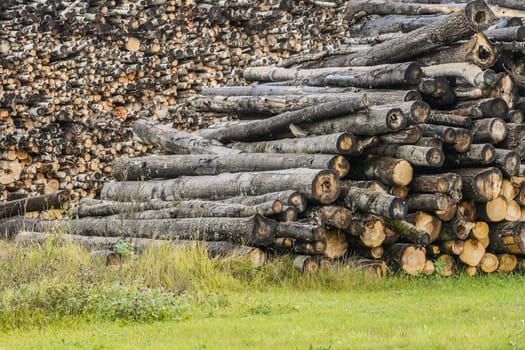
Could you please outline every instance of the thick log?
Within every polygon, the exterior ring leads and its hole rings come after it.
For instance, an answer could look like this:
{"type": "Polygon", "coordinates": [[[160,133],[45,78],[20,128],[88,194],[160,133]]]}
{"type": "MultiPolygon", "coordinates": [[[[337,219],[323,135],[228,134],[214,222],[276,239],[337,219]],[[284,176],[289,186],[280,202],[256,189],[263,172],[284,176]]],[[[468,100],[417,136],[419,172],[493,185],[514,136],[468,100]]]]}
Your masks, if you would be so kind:
{"type": "Polygon", "coordinates": [[[456,274],[457,270],[457,268],[456,259],[452,256],[448,254],[443,254],[439,255],[435,263],[437,267],[438,265],[437,271],[440,276],[447,277],[456,274]]]}
{"type": "Polygon", "coordinates": [[[424,231],[428,233],[430,237],[430,242],[435,241],[438,237],[441,230],[442,222],[440,219],[426,212],[420,210],[416,212],[408,214],[406,218],[407,222],[424,231]]]}
{"type": "Polygon", "coordinates": [[[412,181],[413,173],[413,169],[409,162],[405,160],[389,157],[371,157],[358,163],[357,163],[352,172],[349,174],[351,178],[359,180],[364,179],[378,180],[379,181],[389,185],[395,185],[406,186],[412,181]]]}
{"type": "Polygon", "coordinates": [[[351,18],[362,11],[369,15],[373,14],[382,15],[389,15],[393,14],[406,16],[411,15],[449,14],[463,10],[464,5],[460,4],[432,4],[410,3],[406,3],[394,1],[376,0],[357,0],[359,1],[354,1],[345,8],[345,14],[351,18]]]}
{"type": "Polygon", "coordinates": [[[386,249],[386,253],[390,260],[401,270],[405,272],[410,275],[416,275],[420,274],[423,270],[425,266],[426,261],[425,252],[425,248],[409,244],[400,243],[396,243],[386,249]]]}
{"type": "Polygon", "coordinates": [[[269,118],[245,123],[227,128],[207,129],[199,131],[200,136],[210,139],[215,139],[221,142],[230,142],[235,140],[242,141],[252,141],[257,138],[265,138],[278,131],[286,130],[290,124],[294,124],[298,125],[328,118],[332,118],[347,114],[356,112],[367,107],[369,103],[366,95],[361,97],[351,98],[344,101],[340,101],[328,102],[293,111],[285,112],[269,118]]]}
{"type": "Polygon", "coordinates": [[[445,144],[445,148],[451,149],[455,151],[460,153],[467,152],[470,148],[473,142],[473,137],[471,131],[468,129],[460,128],[456,128],[456,138],[455,142],[451,145],[445,144]]]}
{"type": "Polygon", "coordinates": [[[326,58],[321,62],[321,66],[360,66],[371,65],[389,62],[397,62],[430,50],[437,47],[454,43],[459,40],[467,38],[478,31],[486,29],[495,20],[495,16],[483,1],[472,1],[465,6],[464,10],[451,14],[440,20],[438,20],[429,25],[425,26],[362,51],[352,54],[339,57],[330,57],[326,58]]]}
{"type": "Polygon", "coordinates": [[[329,169],[334,169],[342,177],[348,172],[349,165],[345,158],[332,155],[280,154],[271,154],[241,153],[243,154],[219,155],[159,155],[126,159],[117,159],[112,163],[113,170],[112,174],[119,181],[132,180],[147,180],[155,178],[176,178],[182,176],[217,175],[222,173],[267,171],[294,168],[329,169]]]}
{"type": "Polygon", "coordinates": [[[0,218],[10,217],[19,215],[23,216],[26,212],[41,211],[52,209],[61,209],[69,202],[69,191],[61,190],[54,193],[9,201],[0,203],[0,218]]]}
{"type": "Polygon", "coordinates": [[[505,149],[514,150],[519,147],[522,142],[525,138],[525,124],[506,123],[507,133],[505,139],[497,146],[505,149]]]}
{"type": "Polygon", "coordinates": [[[133,128],[134,133],[145,143],[157,145],[166,151],[178,154],[186,154],[190,153],[201,154],[209,154],[226,155],[240,152],[229,148],[214,140],[209,140],[198,135],[188,133],[174,129],[165,125],[159,124],[153,121],[144,119],[138,119],[133,128]]]}
{"type": "Polygon", "coordinates": [[[350,245],[355,248],[357,247],[373,248],[381,246],[386,238],[385,229],[385,225],[382,219],[377,216],[368,214],[360,215],[357,213],[353,218],[351,223],[348,237],[347,238],[350,245]]]}
{"type": "Polygon", "coordinates": [[[328,154],[351,154],[354,150],[356,146],[356,141],[354,136],[346,132],[333,134],[307,137],[303,138],[283,139],[271,141],[247,142],[239,142],[232,144],[232,148],[240,150],[244,152],[253,153],[283,153],[328,154]]]}
{"type": "Polygon", "coordinates": [[[412,62],[392,64],[368,67],[342,67],[318,69],[291,69],[275,67],[250,67],[244,71],[244,79],[254,81],[298,81],[301,85],[318,86],[379,88],[405,85],[414,85],[418,83],[421,77],[421,70],[420,65],[412,62]]]}
{"type": "Polygon", "coordinates": [[[492,253],[488,252],[486,252],[484,256],[482,258],[480,262],[479,266],[482,271],[486,273],[491,273],[497,270],[499,265],[499,261],[498,256],[492,253]]]}
{"type": "Polygon", "coordinates": [[[407,221],[385,218],[385,223],[390,229],[394,230],[397,235],[404,240],[417,244],[427,245],[431,242],[432,238],[430,234],[426,231],[415,226],[407,221]]]}
{"type": "Polygon", "coordinates": [[[409,188],[417,192],[428,193],[432,193],[436,192],[443,193],[449,193],[455,191],[462,191],[462,181],[460,176],[455,173],[441,173],[443,174],[421,175],[415,176],[409,184],[409,188]]]}
{"type": "Polygon", "coordinates": [[[451,205],[455,204],[453,198],[443,193],[410,193],[406,199],[409,211],[413,212],[419,210],[427,211],[432,212],[440,210],[442,211],[447,209],[451,205]]]}
{"type": "Polygon", "coordinates": [[[295,207],[299,212],[303,212],[307,206],[307,201],[304,195],[299,192],[291,190],[285,190],[287,191],[269,192],[261,195],[255,196],[244,196],[244,195],[222,199],[221,202],[229,204],[241,204],[249,206],[256,205],[267,202],[271,201],[275,202],[277,201],[283,204],[295,207]]]}
{"type": "Polygon", "coordinates": [[[490,164],[494,162],[496,158],[496,148],[491,144],[487,143],[485,144],[473,144],[467,152],[461,153],[451,153],[447,154],[447,163],[451,166],[459,166],[486,165],[490,164]]]}
{"type": "Polygon", "coordinates": [[[459,254],[459,260],[464,263],[470,266],[478,266],[481,260],[485,254],[485,247],[481,243],[474,239],[467,239],[464,244],[463,250],[461,254],[459,254]]]}
{"type": "Polygon", "coordinates": [[[457,103],[454,108],[450,113],[469,117],[473,119],[476,119],[492,117],[500,118],[504,119],[507,115],[509,111],[509,107],[505,101],[499,98],[488,98],[484,99],[468,101],[462,101],[457,103]]]}
{"type": "Polygon", "coordinates": [[[415,166],[434,167],[440,167],[444,164],[445,156],[441,149],[435,148],[412,145],[407,145],[387,144],[371,148],[367,151],[373,154],[384,156],[388,156],[406,160],[411,164],[415,166]]]}
{"type": "Polygon", "coordinates": [[[469,83],[471,86],[479,88],[485,88],[494,86],[501,77],[501,75],[496,74],[494,71],[489,69],[483,70],[475,64],[467,63],[462,63],[454,62],[456,63],[451,63],[422,67],[422,69],[424,76],[433,78],[442,77],[454,77],[459,78],[469,83]]]}
{"type": "Polygon", "coordinates": [[[499,196],[485,203],[477,203],[476,206],[477,217],[482,220],[492,222],[496,222],[503,221],[507,215],[507,200],[503,197],[499,196]]]}
{"type": "Polygon", "coordinates": [[[424,77],[421,81],[417,86],[417,90],[421,93],[423,100],[433,107],[442,109],[445,107],[449,107],[454,104],[456,100],[456,96],[455,92],[450,83],[446,78],[439,77],[435,78],[430,78],[424,77]]]}
{"type": "Polygon", "coordinates": [[[406,203],[403,199],[379,192],[373,192],[369,190],[360,188],[343,186],[341,193],[341,197],[345,206],[352,211],[368,212],[374,214],[396,219],[401,219],[405,218],[407,211],[406,203]]]}
{"type": "Polygon", "coordinates": [[[326,118],[320,121],[298,125],[305,131],[316,134],[327,134],[341,132],[346,132],[350,129],[354,135],[375,135],[400,130],[406,126],[407,121],[401,109],[381,106],[370,106],[367,111],[352,114],[345,116],[332,119],[326,118]]]}
{"type": "Polygon", "coordinates": [[[519,0],[491,0],[487,2],[492,5],[497,5],[508,8],[513,9],[525,11],[525,4],[524,4],[519,0]]]}
{"type": "Polygon", "coordinates": [[[472,130],[474,143],[491,143],[496,144],[502,142],[506,137],[508,130],[505,121],[499,118],[485,118],[483,119],[474,120],[472,130]]]}
{"type": "Polygon", "coordinates": [[[484,32],[489,39],[493,41],[505,41],[509,42],[516,41],[525,41],[525,26],[513,26],[511,27],[497,28],[489,29],[484,32]]]}
{"type": "Polygon", "coordinates": [[[310,206],[304,213],[303,215],[308,218],[313,219],[317,223],[324,226],[330,226],[336,228],[345,229],[349,228],[352,220],[352,211],[346,208],[338,206],[324,206],[314,207],[310,206]]]}
{"type": "Polygon", "coordinates": [[[465,199],[482,202],[486,202],[492,200],[498,196],[501,188],[502,179],[502,174],[500,170],[496,168],[462,168],[454,170],[462,179],[463,192],[465,199]]]}
{"type": "Polygon", "coordinates": [[[334,172],[327,170],[320,170],[298,168],[280,171],[244,173],[225,173],[214,176],[203,176],[191,177],[185,176],[168,180],[155,180],[144,182],[137,181],[111,182],[105,184],[101,193],[101,199],[124,201],[146,201],[157,198],[164,200],[197,199],[210,199],[215,200],[242,195],[259,195],[271,192],[290,190],[298,191],[310,198],[324,204],[330,204],[339,197],[339,184],[338,177],[334,172]]]}
{"type": "Polygon", "coordinates": [[[525,254],[525,225],[521,222],[502,222],[500,223],[496,223],[490,224],[490,241],[488,250],[495,253],[525,254]]]}
{"type": "Polygon", "coordinates": [[[495,151],[495,156],[494,165],[499,168],[502,172],[504,176],[509,177],[513,176],[518,174],[519,170],[520,162],[521,162],[519,154],[517,152],[509,150],[496,148],[495,151]]]}
{"type": "Polygon", "coordinates": [[[470,39],[462,43],[458,43],[447,47],[441,47],[417,57],[416,60],[423,65],[428,66],[435,65],[458,62],[463,62],[472,63],[483,69],[486,69],[490,67],[496,62],[497,56],[496,49],[483,33],[479,32],[473,35],[470,39]]]}

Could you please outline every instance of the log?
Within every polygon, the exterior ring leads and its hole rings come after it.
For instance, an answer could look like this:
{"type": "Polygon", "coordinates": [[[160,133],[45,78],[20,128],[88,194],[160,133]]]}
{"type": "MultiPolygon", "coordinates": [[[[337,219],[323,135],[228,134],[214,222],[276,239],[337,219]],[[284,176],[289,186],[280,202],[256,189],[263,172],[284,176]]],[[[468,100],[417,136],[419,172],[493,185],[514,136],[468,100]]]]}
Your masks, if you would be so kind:
{"type": "Polygon", "coordinates": [[[416,244],[427,245],[431,242],[432,237],[428,232],[415,226],[407,221],[385,218],[385,224],[391,229],[395,231],[399,237],[403,239],[416,244]]]}
{"type": "MultiPolygon", "coordinates": [[[[457,206],[457,204],[450,205],[447,209],[443,210],[436,210],[434,213],[439,219],[445,222],[451,221],[455,216],[457,212],[457,206]]],[[[454,201],[460,201],[462,197],[461,198],[461,194],[457,195],[451,195],[451,197],[454,198],[454,201]]]]}
{"type": "Polygon", "coordinates": [[[429,117],[427,122],[430,124],[435,124],[463,128],[470,128],[472,125],[472,119],[468,117],[459,115],[452,114],[436,113],[431,113],[429,117]]]}
{"type": "Polygon", "coordinates": [[[467,38],[478,31],[486,29],[495,20],[495,16],[483,1],[472,1],[466,5],[463,11],[458,12],[451,14],[440,20],[438,20],[429,25],[425,26],[362,51],[352,54],[339,57],[327,57],[321,62],[321,66],[325,67],[332,66],[362,66],[401,61],[419,54],[441,46],[451,44],[459,40],[467,38]]]}
{"type": "Polygon", "coordinates": [[[477,208],[476,213],[477,211],[479,219],[491,222],[496,222],[503,221],[507,215],[507,202],[504,197],[498,196],[492,200],[485,203],[477,203],[477,208]]]}
{"type": "Polygon", "coordinates": [[[331,171],[298,168],[282,171],[239,173],[225,173],[214,176],[203,176],[191,177],[185,176],[168,180],[155,180],[144,182],[136,181],[114,182],[106,183],[102,189],[101,199],[124,201],[146,201],[157,198],[164,200],[197,199],[208,199],[215,200],[242,195],[260,195],[265,193],[289,190],[298,191],[310,198],[324,204],[330,204],[339,197],[339,183],[337,175],[331,171]]]}
{"type": "Polygon", "coordinates": [[[408,62],[407,63],[391,64],[368,67],[344,67],[317,69],[291,69],[275,67],[250,67],[244,71],[244,79],[251,81],[297,81],[300,85],[317,86],[352,87],[377,88],[407,85],[416,85],[419,81],[421,77],[421,69],[418,63],[408,62]]]}
{"type": "Polygon", "coordinates": [[[459,256],[459,260],[464,263],[470,266],[478,266],[481,260],[485,254],[485,247],[475,239],[467,239],[464,244],[463,252],[459,256]]]}
{"type": "Polygon", "coordinates": [[[474,238],[478,240],[482,240],[488,237],[489,235],[489,225],[484,221],[477,221],[474,223],[474,227],[473,227],[469,236],[470,238],[474,238]]]}
{"type": "Polygon", "coordinates": [[[418,175],[413,178],[409,185],[410,189],[417,192],[428,193],[432,193],[436,192],[443,193],[450,193],[454,191],[462,191],[462,179],[458,174],[454,173],[440,173],[442,174],[422,175],[418,175]]]}
{"type": "Polygon", "coordinates": [[[452,198],[446,194],[442,193],[410,193],[406,200],[408,206],[408,210],[412,212],[420,210],[431,212],[440,210],[442,211],[447,209],[451,205],[455,204],[452,198]]]}
{"type": "Polygon", "coordinates": [[[496,118],[486,118],[482,119],[474,120],[472,129],[473,133],[473,139],[474,143],[491,143],[496,144],[502,142],[506,138],[507,132],[507,126],[503,119],[496,118]]]}
{"type": "Polygon", "coordinates": [[[463,101],[456,103],[455,107],[450,113],[469,117],[473,119],[478,119],[483,118],[494,117],[504,119],[507,115],[509,111],[509,108],[507,104],[503,99],[497,98],[486,98],[484,99],[475,100],[469,101],[463,101]]]}
{"type": "Polygon", "coordinates": [[[226,155],[240,152],[229,148],[214,140],[209,140],[198,135],[186,133],[155,122],[151,120],[141,119],[136,121],[132,131],[145,143],[157,145],[166,151],[178,154],[186,154],[190,153],[201,154],[209,154],[226,155]]]}
{"type": "Polygon", "coordinates": [[[303,212],[307,206],[307,201],[304,195],[299,192],[291,190],[287,190],[285,191],[274,192],[270,192],[257,196],[244,196],[244,195],[233,197],[226,198],[221,200],[222,203],[231,204],[241,204],[249,206],[257,205],[263,203],[271,201],[277,201],[284,205],[294,206],[299,212],[303,212]]]}
{"type": "Polygon", "coordinates": [[[521,222],[501,222],[499,223],[494,223],[490,224],[490,233],[489,231],[490,241],[488,250],[495,253],[525,254],[525,228],[521,222]]]}
{"type": "Polygon", "coordinates": [[[425,266],[423,270],[422,269],[422,274],[425,276],[429,276],[433,275],[435,271],[435,266],[433,261],[432,263],[432,260],[427,259],[425,263],[425,266]]]}
{"type": "Polygon", "coordinates": [[[334,259],[342,257],[346,255],[348,251],[348,242],[346,236],[338,230],[328,230],[326,233],[326,248],[324,252],[324,256],[330,259],[334,259]]]}
{"type": "Polygon", "coordinates": [[[504,176],[509,177],[513,176],[518,174],[519,170],[520,162],[521,162],[519,154],[517,152],[509,150],[496,148],[495,151],[495,156],[494,165],[499,168],[502,172],[504,176]]]}
{"type": "Polygon", "coordinates": [[[438,274],[443,277],[446,277],[454,275],[457,271],[457,267],[455,258],[452,256],[448,254],[442,254],[437,257],[435,264],[438,274]]]}
{"type": "Polygon", "coordinates": [[[293,259],[293,265],[297,272],[301,273],[305,273],[309,274],[316,273],[319,269],[318,259],[315,257],[307,255],[296,255],[293,259]]]}
{"type": "Polygon", "coordinates": [[[430,242],[435,241],[438,237],[441,231],[442,221],[438,218],[426,212],[420,210],[416,212],[408,214],[406,218],[407,222],[424,231],[428,233],[430,237],[430,242]]]}
{"type": "Polygon", "coordinates": [[[354,135],[366,135],[364,136],[375,135],[400,130],[406,126],[407,121],[401,109],[381,106],[370,106],[367,111],[352,114],[332,119],[326,118],[320,121],[298,125],[304,130],[310,133],[317,134],[327,134],[340,132],[344,132],[351,130],[354,135]]]}
{"type": "Polygon", "coordinates": [[[498,271],[502,272],[507,273],[513,272],[517,267],[518,260],[516,256],[512,254],[504,253],[499,255],[498,256],[499,263],[498,266],[498,271]]]}
{"type": "Polygon", "coordinates": [[[445,254],[456,256],[457,256],[463,253],[465,244],[465,241],[461,240],[448,240],[446,241],[442,241],[439,246],[441,252],[445,254]]]}
{"type": "Polygon", "coordinates": [[[416,125],[411,125],[406,128],[395,132],[378,135],[379,139],[382,143],[395,144],[416,144],[420,140],[422,136],[422,132],[420,128],[416,125]]]}
{"type": "Polygon", "coordinates": [[[485,70],[495,64],[498,55],[494,46],[483,33],[479,32],[473,35],[470,39],[464,42],[460,42],[444,47],[440,47],[436,49],[417,57],[415,60],[425,66],[444,64],[458,62],[465,62],[474,64],[485,70]]]}
{"type": "Polygon", "coordinates": [[[489,39],[493,41],[525,41],[525,26],[513,26],[511,27],[497,28],[489,29],[484,32],[489,39]]]}
{"type": "Polygon", "coordinates": [[[388,274],[389,270],[388,266],[385,262],[381,260],[359,259],[354,259],[349,262],[349,264],[352,268],[358,271],[363,271],[368,273],[374,276],[380,278],[384,277],[388,274]]]}
{"type": "Polygon", "coordinates": [[[390,260],[401,270],[410,275],[416,275],[420,274],[423,270],[425,266],[426,261],[425,252],[425,248],[409,244],[399,243],[395,243],[386,250],[386,252],[390,260]]]}
{"type": "Polygon", "coordinates": [[[447,154],[447,162],[451,167],[458,166],[469,166],[484,165],[488,165],[494,162],[496,158],[496,149],[493,145],[488,143],[482,144],[473,144],[467,152],[461,153],[451,153],[447,154]]]}
{"type": "Polygon", "coordinates": [[[512,9],[515,9],[525,11],[525,4],[524,4],[519,0],[491,0],[488,2],[492,5],[496,5],[512,9]]]}
{"type": "Polygon", "coordinates": [[[422,67],[423,75],[427,77],[435,78],[442,77],[454,77],[459,78],[469,83],[471,86],[479,88],[488,88],[494,86],[501,77],[501,75],[496,74],[494,71],[489,69],[483,70],[475,64],[467,63],[462,63],[454,62],[456,63],[451,63],[422,67]]]}
{"type": "Polygon", "coordinates": [[[522,212],[521,206],[516,201],[512,200],[506,202],[506,209],[507,207],[506,214],[504,220],[509,221],[519,221],[521,220],[522,212]]]}
{"type": "Polygon", "coordinates": [[[23,216],[26,212],[41,211],[52,209],[61,209],[69,202],[69,192],[65,190],[61,190],[50,194],[43,195],[19,199],[0,203],[0,218],[10,217],[19,215],[23,216]]]}
{"type": "Polygon", "coordinates": [[[496,168],[462,168],[454,170],[462,179],[463,193],[465,198],[471,200],[482,202],[487,202],[497,197],[501,188],[502,178],[502,174],[500,170],[496,168]]]}
{"type": "Polygon", "coordinates": [[[445,156],[442,150],[438,148],[427,147],[414,145],[398,145],[395,144],[391,145],[383,145],[371,148],[368,152],[378,155],[396,157],[394,158],[404,159],[414,166],[433,167],[440,167],[444,164],[445,156]]]}
{"type": "Polygon", "coordinates": [[[389,157],[371,157],[356,164],[353,170],[349,175],[352,179],[366,179],[377,180],[389,185],[395,185],[406,186],[412,181],[413,173],[413,169],[409,162],[405,160],[389,157]]]}
{"type": "Polygon", "coordinates": [[[302,123],[308,123],[328,118],[332,118],[343,115],[356,112],[367,107],[369,103],[366,95],[354,98],[350,98],[344,101],[338,101],[328,102],[293,111],[285,112],[266,119],[249,122],[228,128],[206,129],[199,131],[200,136],[210,139],[215,139],[221,142],[242,141],[252,141],[257,138],[264,138],[278,131],[286,130],[290,124],[300,125],[302,123]]]}
{"type": "Polygon", "coordinates": [[[345,132],[326,135],[312,136],[301,138],[283,139],[271,141],[247,142],[237,142],[232,144],[232,148],[245,152],[252,153],[282,153],[331,154],[350,154],[354,151],[356,144],[356,139],[352,134],[345,132]]]}
{"type": "Polygon", "coordinates": [[[457,128],[450,127],[442,125],[426,124],[420,124],[419,126],[422,131],[424,136],[437,138],[441,140],[441,141],[445,143],[452,144],[456,142],[457,136],[457,128]]]}
{"type": "Polygon", "coordinates": [[[277,222],[275,226],[274,232],[276,237],[286,238],[290,238],[303,241],[324,241],[326,237],[326,231],[321,227],[314,225],[307,224],[296,222],[277,222]]]}
{"type": "Polygon", "coordinates": [[[468,236],[475,225],[475,223],[467,220],[465,218],[459,211],[452,220],[448,222],[444,222],[438,238],[439,241],[457,240],[455,239],[463,240],[467,239],[468,236]]]}
{"type": "Polygon", "coordinates": [[[346,208],[338,206],[324,206],[314,207],[310,206],[303,214],[306,217],[312,219],[317,223],[323,226],[330,226],[336,228],[345,229],[349,228],[352,220],[352,211],[346,208]]]}
{"type": "Polygon", "coordinates": [[[346,16],[351,17],[362,11],[369,15],[373,14],[384,15],[396,14],[397,15],[419,15],[442,14],[449,14],[454,12],[461,11],[465,6],[461,4],[432,4],[410,3],[406,3],[394,1],[374,0],[358,0],[350,4],[345,8],[346,12],[345,11],[346,16]]]}
{"type": "Polygon", "coordinates": [[[484,256],[482,258],[479,266],[482,271],[486,273],[491,273],[497,270],[499,265],[499,261],[498,257],[494,254],[489,252],[486,252],[484,256]]]}
{"type": "Polygon", "coordinates": [[[117,159],[112,162],[113,176],[119,181],[132,180],[147,180],[155,178],[169,179],[184,176],[217,175],[222,173],[267,171],[293,168],[330,169],[335,169],[341,177],[348,172],[349,166],[348,161],[342,157],[332,155],[280,154],[271,154],[243,153],[242,154],[220,155],[159,155],[126,159],[117,159]]]}
{"type": "Polygon", "coordinates": [[[456,100],[456,96],[455,92],[450,83],[446,78],[436,77],[438,78],[430,78],[424,77],[421,81],[417,86],[417,90],[421,93],[422,97],[431,107],[443,109],[445,107],[449,107],[454,104],[456,100]]]}
{"type": "Polygon", "coordinates": [[[365,189],[353,187],[342,187],[341,196],[344,206],[352,211],[368,212],[374,214],[396,219],[404,219],[407,213],[407,206],[404,200],[390,195],[379,192],[375,192],[365,189]]]}

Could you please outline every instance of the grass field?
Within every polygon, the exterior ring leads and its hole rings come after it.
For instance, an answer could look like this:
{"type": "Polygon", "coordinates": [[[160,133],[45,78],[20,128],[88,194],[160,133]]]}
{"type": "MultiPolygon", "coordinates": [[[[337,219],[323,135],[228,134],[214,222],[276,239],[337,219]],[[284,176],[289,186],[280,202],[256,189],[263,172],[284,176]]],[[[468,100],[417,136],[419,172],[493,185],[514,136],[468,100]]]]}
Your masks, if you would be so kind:
{"type": "Polygon", "coordinates": [[[396,276],[380,280],[342,268],[312,276],[303,276],[295,273],[286,258],[276,261],[261,269],[254,269],[241,260],[221,262],[209,261],[197,250],[149,252],[140,257],[130,257],[123,265],[109,268],[100,263],[90,261],[86,252],[75,246],[58,248],[50,244],[38,248],[3,247],[9,257],[0,264],[1,311],[0,318],[0,349],[303,349],[373,349],[406,348],[525,349],[525,277],[520,275],[497,275],[470,277],[462,275],[451,278],[416,278],[396,276]]]}

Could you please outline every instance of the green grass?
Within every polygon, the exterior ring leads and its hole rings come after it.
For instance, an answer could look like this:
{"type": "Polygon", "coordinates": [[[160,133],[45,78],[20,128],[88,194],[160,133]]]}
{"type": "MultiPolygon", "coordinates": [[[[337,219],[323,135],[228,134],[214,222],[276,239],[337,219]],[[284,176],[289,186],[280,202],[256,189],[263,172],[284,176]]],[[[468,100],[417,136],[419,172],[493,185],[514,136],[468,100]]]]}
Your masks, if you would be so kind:
{"type": "Polygon", "coordinates": [[[108,267],[99,261],[91,261],[87,253],[75,246],[57,247],[49,243],[39,248],[21,248],[8,245],[1,247],[7,257],[0,263],[0,349],[247,349],[373,349],[404,348],[525,349],[525,277],[521,275],[457,276],[452,278],[395,276],[380,280],[341,267],[313,276],[303,276],[296,273],[288,259],[279,259],[260,269],[255,269],[242,259],[210,262],[199,249],[149,251],[143,256],[131,256],[121,266],[108,267]]]}

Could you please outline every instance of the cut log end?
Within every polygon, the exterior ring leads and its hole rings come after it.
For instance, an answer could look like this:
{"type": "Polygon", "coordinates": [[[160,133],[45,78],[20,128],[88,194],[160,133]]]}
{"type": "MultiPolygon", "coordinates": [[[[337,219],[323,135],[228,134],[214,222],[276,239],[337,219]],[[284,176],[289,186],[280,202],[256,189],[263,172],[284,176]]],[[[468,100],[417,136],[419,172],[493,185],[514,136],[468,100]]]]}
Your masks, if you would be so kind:
{"type": "Polygon", "coordinates": [[[312,190],[313,198],[323,204],[329,204],[334,202],[339,197],[340,191],[340,184],[337,176],[334,172],[330,171],[321,171],[316,177],[312,185],[312,190]]]}
{"type": "Polygon", "coordinates": [[[393,182],[398,185],[405,186],[406,186],[412,181],[413,175],[413,169],[411,165],[408,161],[402,160],[395,164],[395,166],[393,172],[393,182]]]}
{"type": "Polygon", "coordinates": [[[350,153],[355,146],[355,139],[352,134],[344,133],[339,136],[339,137],[337,141],[337,147],[339,152],[345,154],[346,154],[350,153]]]}
{"type": "Polygon", "coordinates": [[[495,254],[487,252],[482,258],[480,262],[480,268],[483,272],[487,273],[491,273],[497,270],[499,265],[499,260],[497,256],[495,254]]]}
{"type": "Polygon", "coordinates": [[[403,113],[401,109],[396,108],[389,111],[386,116],[386,124],[390,129],[395,131],[400,129],[405,126],[406,120],[403,113]]]}
{"type": "Polygon", "coordinates": [[[448,254],[441,254],[436,260],[436,267],[438,274],[444,277],[452,276],[456,273],[457,269],[456,261],[454,257],[448,254]]]}
{"type": "Polygon", "coordinates": [[[347,175],[350,170],[350,164],[348,160],[344,157],[342,156],[338,156],[336,157],[335,157],[331,160],[329,165],[331,170],[332,170],[341,178],[347,175]]]}
{"type": "Polygon", "coordinates": [[[413,246],[408,246],[404,251],[402,257],[400,266],[403,271],[410,275],[417,275],[421,273],[424,269],[426,264],[426,260],[425,249],[421,247],[413,246]]]}

